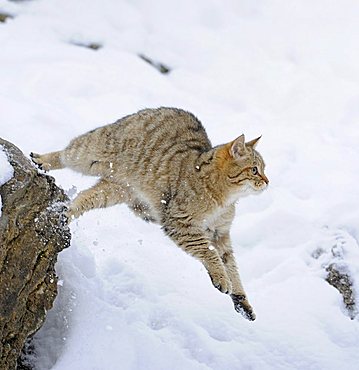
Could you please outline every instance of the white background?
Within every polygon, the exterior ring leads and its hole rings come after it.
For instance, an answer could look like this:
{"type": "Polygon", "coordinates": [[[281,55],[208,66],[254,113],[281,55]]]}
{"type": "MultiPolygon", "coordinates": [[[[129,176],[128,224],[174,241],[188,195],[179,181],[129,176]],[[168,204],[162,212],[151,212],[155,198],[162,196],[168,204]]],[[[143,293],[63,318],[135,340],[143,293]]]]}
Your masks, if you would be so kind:
{"type": "MultiPolygon", "coordinates": [[[[202,121],[213,144],[228,142],[244,132],[249,140],[263,134],[258,148],[266,162],[270,188],[258,197],[240,200],[232,232],[233,243],[244,286],[257,315],[256,322],[249,322],[234,311],[230,298],[215,290],[201,264],[185,254],[166,238],[158,226],[149,225],[138,219],[124,206],[89,212],[71,225],[73,237],[71,247],[60,254],[56,269],[60,277],[59,295],[45,325],[35,337],[37,355],[32,360],[40,370],[179,370],[206,369],[225,370],[338,369],[353,370],[359,368],[359,319],[350,320],[344,308],[340,294],[325,281],[325,268],[332,261],[351,276],[359,292],[359,199],[358,194],[359,160],[359,2],[346,0],[259,1],[241,0],[153,0],[45,0],[22,2],[0,1],[0,9],[16,16],[0,26],[0,136],[14,143],[27,155],[32,151],[41,153],[61,149],[75,136],[146,107],[173,106],[191,111],[202,121]],[[139,52],[173,69],[165,76],[138,57],[139,52]],[[97,51],[74,45],[93,42],[104,45],[97,51]],[[319,258],[312,257],[320,249],[319,258]]],[[[50,173],[66,191],[80,191],[97,181],[67,170],[50,173]]]]}

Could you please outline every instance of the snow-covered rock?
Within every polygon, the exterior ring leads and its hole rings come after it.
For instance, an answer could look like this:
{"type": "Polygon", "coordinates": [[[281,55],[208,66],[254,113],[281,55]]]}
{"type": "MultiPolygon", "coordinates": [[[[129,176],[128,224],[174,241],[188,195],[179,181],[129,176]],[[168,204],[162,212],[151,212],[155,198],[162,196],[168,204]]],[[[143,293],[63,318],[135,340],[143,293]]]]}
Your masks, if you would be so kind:
{"type": "Polygon", "coordinates": [[[1,340],[0,353],[0,368],[4,370],[11,370],[16,368],[17,359],[20,355],[26,339],[37,331],[44,322],[47,311],[51,308],[57,293],[57,278],[54,266],[59,252],[70,244],[70,235],[69,228],[64,225],[62,210],[64,206],[60,204],[67,199],[62,190],[55,185],[52,178],[38,173],[31,163],[16,146],[0,138],[0,145],[3,149],[0,153],[0,167],[1,171],[0,194],[3,200],[3,211],[0,217],[0,336],[1,340]],[[6,161],[2,158],[6,151],[6,161]]]}

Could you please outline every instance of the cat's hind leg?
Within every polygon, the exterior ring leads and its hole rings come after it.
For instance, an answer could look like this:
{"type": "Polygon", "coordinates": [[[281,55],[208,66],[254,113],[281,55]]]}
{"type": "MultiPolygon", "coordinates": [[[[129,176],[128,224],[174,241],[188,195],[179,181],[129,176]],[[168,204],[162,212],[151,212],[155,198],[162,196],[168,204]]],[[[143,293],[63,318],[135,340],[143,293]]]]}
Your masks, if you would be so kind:
{"type": "Polygon", "coordinates": [[[45,171],[48,171],[57,169],[61,169],[65,167],[61,160],[61,155],[62,151],[55,151],[57,152],[52,152],[44,154],[39,154],[31,152],[30,156],[33,162],[41,169],[45,171]]]}
{"type": "Polygon", "coordinates": [[[70,221],[80,216],[84,213],[92,209],[109,207],[117,204],[130,202],[131,198],[131,195],[128,190],[127,187],[117,183],[114,183],[104,177],[98,181],[93,187],[80,192],[70,205],[66,215],[69,220],[70,221]]]}

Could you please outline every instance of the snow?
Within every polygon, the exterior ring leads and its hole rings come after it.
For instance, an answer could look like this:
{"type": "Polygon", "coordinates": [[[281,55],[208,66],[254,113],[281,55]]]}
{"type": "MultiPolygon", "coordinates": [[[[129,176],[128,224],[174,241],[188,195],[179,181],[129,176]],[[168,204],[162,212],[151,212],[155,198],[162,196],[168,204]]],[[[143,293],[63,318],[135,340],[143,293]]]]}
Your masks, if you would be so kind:
{"type": "MultiPolygon", "coordinates": [[[[0,186],[1,186],[11,179],[13,176],[13,168],[9,162],[6,154],[2,145],[0,145],[0,186]]],[[[2,204],[2,200],[0,195],[0,215],[1,217],[2,204]]]]}
{"type": "MultiPolygon", "coordinates": [[[[0,0],[0,9],[16,16],[0,25],[0,79],[1,136],[17,145],[25,152],[47,152],[63,148],[73,137],[146,107],[173,106],[191,111],[202,121],[214,146],[229,141],[244,133],[249,140],[262,135],[258,148],[265,160],[270,187],[258,197],[240,198],[232,231],[233,244],[243,283],[258,319],[249,323],[233,309],[231,300],[213,288],[203,267],[180,250],[155,226],[144,223],[122,206],[89,212],[71,224],[72,246],[60,254],[56,268],[60,278],[59,295],[45,325],[35,336],[36,357],[32,358],[38,369],[69,370],[211,369],[222,370],[253,369],[358,369],[359,318],[350,321],[339,293],[325,281],[325,267],[334,261],[352,275],[355,290],[359,293],[359,199],[356,185],[359,181],[358,161],[359,157],[359,53],[357,45],[359,3],[353,0],[284,1],[212,0],[183,1],[115,0],[66,0],[15,2],[0,0]],[[138,56],[139,53],[171,68],[170,74],[162,74],[138,56]],[[78,46],[91,43],[103,45],[97,51],[78,46]]],[[[66,170],[51,173],[71,197],[97,180],[66,170]]]]}
{"type": "Polygon", "coordinates": [[[13,176],[14,171],[13,168],[9,162],[4,148],[1,144],[0,147],[0,186],[1,186],[11,179],[13,176]]]}

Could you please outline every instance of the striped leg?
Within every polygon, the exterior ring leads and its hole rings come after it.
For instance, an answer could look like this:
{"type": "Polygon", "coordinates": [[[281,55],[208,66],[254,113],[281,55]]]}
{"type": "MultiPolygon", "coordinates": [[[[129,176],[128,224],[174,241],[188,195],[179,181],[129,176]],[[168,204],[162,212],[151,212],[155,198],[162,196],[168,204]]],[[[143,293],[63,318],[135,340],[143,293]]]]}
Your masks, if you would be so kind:
{"type": "Polygon", "coordinates": [[[74,200],[71,204],[67,213],[68,220],[71,220],[78,217],[84,213],[92,209],[99,208],[103,208],[111,206],[117,204],[127,202],[131,196],[128,191],[126,187],[121,185],[117,183],[115,184],[105,179],[100,179],[94,186],[79,193],[79,194],[74,200]]]}
{"type": "Polygon", "coordinates": [[[222,235],[215,233],[215,237],[213,239],[213,243],[216,248],[217,249],[225,267],[227,273],[231,281],[233,287],[231,297],[234,304],[235,310],[240,313],[246,318],[251,321],[255,320],[256,317],[252,307],[251,306],[248,301],[246,294],[242,285],[238,270],[231,245],[229,233],[227,232],[222,235]]]}
{"type": "Polygon", "coordinates": [[[30,156],[33,162],[41,169],[45,171],[48,171],[57,169],[61,169],[65,167],[62,162],[61,159],[61,155],[62,151],[56,151],[58,152],[53,152],[44,154],[30,153],[30,156]]]}
{"type": "Polygon", "coordinates": [[[191,225],[185,225],[179,222],[172,222],[171,225],[166,225],[164,229],[166,233],[179,247],[192,256],[201,261],[205,268],[206,268],[214,286],[223,293],[230,294],[232,293],[232,285],[219,254],[215,248],[211,246],[209,241],[205,234],[201,229],[191,225]]]}

